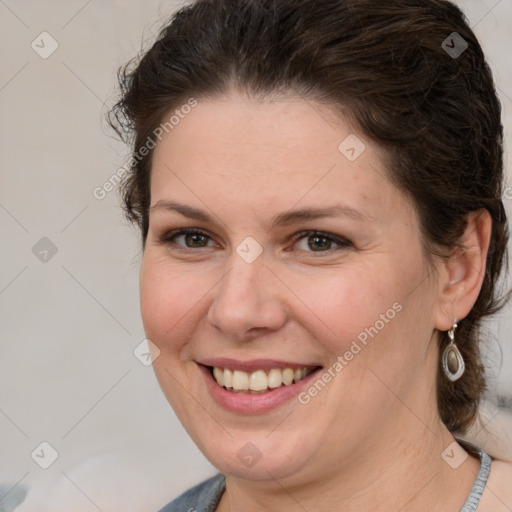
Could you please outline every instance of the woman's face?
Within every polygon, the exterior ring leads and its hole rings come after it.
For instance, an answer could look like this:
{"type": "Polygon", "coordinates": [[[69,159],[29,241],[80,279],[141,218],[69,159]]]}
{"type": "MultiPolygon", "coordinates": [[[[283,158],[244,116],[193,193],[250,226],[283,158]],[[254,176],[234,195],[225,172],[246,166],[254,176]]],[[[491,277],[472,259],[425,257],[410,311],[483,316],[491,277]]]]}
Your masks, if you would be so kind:
{"type": "Polygon", "coordinates": [[[432,273],[423,256],[418,222],[409,200],[388,181],[379,148],[325,107],[297,98],[258,102],[237,92],[218,99],[200,101],[156,145],[152,167],[150,224],[141,270],[141,308],[146,335],[161,351],[153,364],[160,386],[189,434],[213,464],[224,473],[256,480],[275,478],[299,484],[330,474],[388,447],[391,452],[397,438],[439,421],[436,410],[435,385],[437,350],[433,334],[437,292],[432,273]]]}

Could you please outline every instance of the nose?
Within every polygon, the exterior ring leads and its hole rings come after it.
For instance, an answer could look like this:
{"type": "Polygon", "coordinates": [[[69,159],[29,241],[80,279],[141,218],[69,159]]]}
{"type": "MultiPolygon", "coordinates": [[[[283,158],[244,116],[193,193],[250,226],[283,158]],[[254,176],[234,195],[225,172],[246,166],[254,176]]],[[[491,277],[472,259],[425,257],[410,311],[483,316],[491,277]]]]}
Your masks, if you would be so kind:
{"type": "Polygon", "coordinates": [[[274,274],[267,268],[261,257],[249,264],[235,254],[231,268],[220,282],[215,290],[216,295],[208,311],[207,319],[212,326],[222,333],[223,337],[238,341],[248,341],[280,329],[285,324],[287,316],[286,308],[284,303],[279,295],[280,289],[278,281],[274,274]]]}

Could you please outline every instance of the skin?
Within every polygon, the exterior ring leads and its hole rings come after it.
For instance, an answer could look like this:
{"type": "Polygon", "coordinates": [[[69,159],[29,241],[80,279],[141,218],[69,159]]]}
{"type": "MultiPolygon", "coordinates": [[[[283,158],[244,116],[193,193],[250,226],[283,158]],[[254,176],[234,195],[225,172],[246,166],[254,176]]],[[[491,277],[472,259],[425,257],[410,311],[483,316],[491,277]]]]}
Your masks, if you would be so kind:
{"type": "Polygon", "coordinates": [[[203,100],[158,143],[153,156],[151,205],[171,200],[206,211],[214,222],[200,221],[163,208],[152,208],[140,279],[141,309],[146,335],[160,351],[153,364],[160,386],[189,434],[208,459],[227,477],[227,489],[217,510],[376,510],[459,510],[468,495],[480,465],[471,455],[455,471],[442,459],[441,453],[455,439],[440,421],[436,403],[435,382],[439,353],[438,331],[451,329],[454,318],[464,318],[475,302],[482,283],[492,220],[486,211],[470,214],[464,240],[466,251],[455,251],[450,259],[429,264],[422,249],[419,224],[410,200],[387,179],[381,149],[332,110],[294,96],[258,101],[236,90],[220,98],[203,100]],[[365,328],[371,326],[397,302],[402,309],[306,406],[293,399],[273,411],[256,415],[242,415],[225,410],[212,400],[197,362],[211,357],[229,357],[244,361],[263,358],[322,365],[327,370],[365,328]],[[341,215],[270,228],[275,215],[299,208],[320,208],[342,204],[365,214],[366,220],[341,215]],[[250,235],[263,247],[263,253],[250,265],[236,253],[237,246],[250,235]],[[337,148],[352,133],[367,145],[365,151],[352,163],[337,148]],[[199,246],[184,235],[161,243],[159,238],[178,228],[197,228],[207,235],[199,246]],[[310,233],[295,241],[293,235],[303,230],[320,230],[349,240],[348,246],[322,240],[315,245],[310,233]],[[248,442],[255,444],[262,458],[251,467],[245,467],[236,454],[248,442]]]}

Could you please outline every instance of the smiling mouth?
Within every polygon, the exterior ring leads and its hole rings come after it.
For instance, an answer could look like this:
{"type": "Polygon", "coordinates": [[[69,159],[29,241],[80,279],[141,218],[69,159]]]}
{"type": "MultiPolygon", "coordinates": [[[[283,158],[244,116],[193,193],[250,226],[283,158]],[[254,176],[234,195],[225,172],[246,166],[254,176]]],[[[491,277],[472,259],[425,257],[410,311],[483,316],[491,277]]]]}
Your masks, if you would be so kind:
{"type": "Polygon", "coordinates": [[[320,367],[306,367],[297,369],[287,368],[273,368],[269,370],[257,370],[253,372],[247,372],[239,370],[232,370],[228,368],[214,367],[208,367],[213,378],[220,386],[233,393],[254,394],[260,394],[269,392],[279,388],[292,385],[302,380],[320,367]]]}

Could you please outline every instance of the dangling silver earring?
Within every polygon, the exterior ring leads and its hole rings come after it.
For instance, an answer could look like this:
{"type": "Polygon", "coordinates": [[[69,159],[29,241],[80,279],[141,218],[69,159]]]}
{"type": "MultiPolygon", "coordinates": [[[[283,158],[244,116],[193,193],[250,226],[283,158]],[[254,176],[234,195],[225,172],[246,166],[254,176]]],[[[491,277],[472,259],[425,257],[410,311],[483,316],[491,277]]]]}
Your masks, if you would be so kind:
{"type": "Polygon", "coordinates": [[[454,341],[454,334],[457,327],[456,320],[452,328],[452,329],[447,332],[450,339],[450,342],[445,349],[442,355],[442,363],[444,371],[448,379],[453,382],[459,379],[463,374],[465,370],[465,364],[463,358],[454,341]]]}

